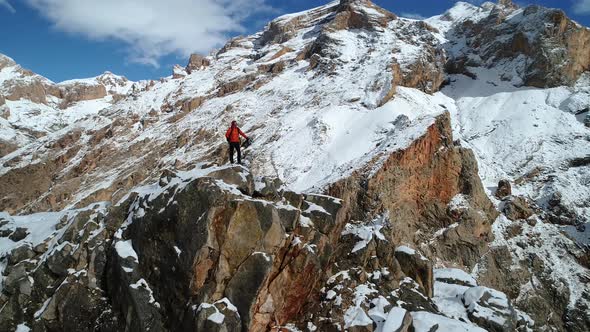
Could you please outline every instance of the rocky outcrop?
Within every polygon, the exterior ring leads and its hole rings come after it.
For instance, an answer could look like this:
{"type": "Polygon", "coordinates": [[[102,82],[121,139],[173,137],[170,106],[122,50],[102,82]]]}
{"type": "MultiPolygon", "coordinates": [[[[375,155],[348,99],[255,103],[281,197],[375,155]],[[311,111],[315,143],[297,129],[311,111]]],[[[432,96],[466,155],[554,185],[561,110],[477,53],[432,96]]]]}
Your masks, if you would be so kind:
{"type": "Polygon", "coordinates": [[[191,54],[189,61],[185,68],[186,72],[189,74],[196,70],[200,70],[210,65],[210,60],[207,58],[197,54],[191,54]]]}
{"type": "Polygon", "coordinates": [[[380,28],[385,28],[390,21],[397,19],[396,15],[377,6],[368,0],[341,0],[339,5],[337,6],[335,16],[331,23],[327,27],[327,29],[335,30],[352,29],[361,29],[374,30],[380,28]]]}
{"type": "Polygon", "coordinates": [[[296,317],[310,296],[327,265],[344,220],[338,200],[324,196],[300,195],[300,206],[292,206],[287,201],[276,203],[255,199],[244,194],[253,192],[252,176],[240,168],[209,171],[210,177],[197,178],[182,184],[173,174],[158,196],[137,196],[105,212],[87,211],[67,220],[62,230],[45,241],[49,255],[41,257],[28,247],[16,248],[9,261],[8,287],[4,288],[3,308],[0,312],[2,326],[14,326],[23,320],[30,326],[52,330],[73,330],[84,331],[96,329],[167,330],[207,328],[215,329],[221,324],[232,330],[266,331],[271,324],[283,324],[296,317]],[[29,280],[32,275],[36,283],[16,286],[29,280]],[[87,315],[87,320],[75,319],[87,315]],[[36,258],[28,264],[28,258],[36,258]]]}
{"type": "Polygon", "coordinates": [[[509,219],[514,221],[521,219],[525,220],[532,216],[534,212],[530,205],[529,201],[523,197],[512,197],[504,202],[502,209],[502,211],[509,219]]]}
{"type": "Polygon", "coordinates": [[[29,70],[25,69],[18,65],[10,58],[0,54],[0,70],[5,69],[11,71],[11,77],[4,78],[3,82],[0,82],[0,93],[4,99],[14,101],[21,99],[21,98],[30,100],[36,103],[47,103],[47,96],[52,94],[56,91],[51,87],[52,83],[48,80],[36,74],[29,70]]]}
{"type": "Polygon", "coordinates": [[[466,48],[459,53],[453,55],[452,62],[464,62],[470,59],[472,66],[484,66],[491,67],[503,61],[509,61],[511,64],[503,75],[504,79],[519,84],[543,88],[564,85],[572,85],[582,74],[590,69],[590,30],[569,19],[562,10],[544,8],[537,5],[532,5],[520,10],[509,2],[502,2],[490,15],[478,21],[467,20],[451,32],[464,38],[466,42],[466,48]],[[477,58],[483,60],[477,64],[477,58]]]}
{"type": "Polygon", "coordinates": [[[74,84],[63,85],[60,87],[62,96],[62,103],[61,107],[65,108],[77,102],[81,101],[92,100],[102,98],[107,95],[107,91],[105,85],[100,84],[72,83],[74,84]]]}
{"type": "Polygon", "coordinates": [[[498,199],[501,199],[507,196],[508,196],[512,195],[512,191],[510,182],[505,179],[503,179],[499,181],[498,186],[496,190],[495,195],[498,199]]]}
{"type": "Polygon", "coordinates": [[[458,221],[459,229],[450,228],[448,232],[461,231],[461,237],[445,236],[438,239],[445,250],[449,250],[445,257],[471,267],[485,251],[487,241],[491,240],[491,224],[498,213],[486,195],[480,182],[475,158],[470,150],[453,145],[449,114],[444,112],[428,130],[426,134],[412,143],[408,148],[396,151],[385,158],[376,171],[374,165],[367,166],[367,170],[372,169],[371,176],[363,176],[362,170],[347,179],[329,186],[328,193],[333,196],[340,197],[353,206],[358,206],[361,211],[386,211],[392,223],[397,226],[392,231],[391,237],[395,243],[409,243],[417,245],[429,241],[435,232],[448,227],[458,221]],[[463,195],[471,210],[457,215],[446,207],[456,195],[463,195]]]}

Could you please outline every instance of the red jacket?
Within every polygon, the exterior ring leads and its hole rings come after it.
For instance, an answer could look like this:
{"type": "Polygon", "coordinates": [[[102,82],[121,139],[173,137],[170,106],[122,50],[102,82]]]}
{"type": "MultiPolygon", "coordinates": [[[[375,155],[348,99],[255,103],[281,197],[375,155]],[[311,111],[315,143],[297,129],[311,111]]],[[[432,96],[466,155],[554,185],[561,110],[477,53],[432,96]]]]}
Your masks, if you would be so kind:
{"type": "Polygon", "coordinates": [[[240,141],[240,135],[247,139],[247,136],[236,126],[232,126],[227,130],[225,135],[227,140],[228,139],[230,143],[239,143],[240,141]]]}

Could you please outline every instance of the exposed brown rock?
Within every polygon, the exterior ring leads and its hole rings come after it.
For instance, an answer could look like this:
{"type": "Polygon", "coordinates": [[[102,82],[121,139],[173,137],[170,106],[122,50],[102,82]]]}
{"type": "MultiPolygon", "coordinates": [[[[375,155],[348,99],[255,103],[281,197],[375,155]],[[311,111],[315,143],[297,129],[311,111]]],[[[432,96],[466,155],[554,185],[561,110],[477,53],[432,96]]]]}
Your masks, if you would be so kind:
{"type": "Polygon", "coordinates": [[[38,103],[46,103],[46,93],[45,84],[37,80],[33,80],[27,83],[18,83],[10,87],[7,94],[6,94],[4,99],[13,101],[21,99],[27,99],[33,102],[38,103]]]}
{"type": "Polygon", "coordinates": [[[80,101],[91,100],[102,98],[106,96],[107,92],[105,86],[101,84],[94,85],[86,84],[74,83],[74,84],[61,87],[62,91],[63,99],[61,107],[65,108],[75,103],[80,101]]]}
{"type": "Polygon", "coordinates": [[[364,29],[373,30],[377,28],[385,28],[390,21],[397,19],[396,15],[377,6],[368,0],[341,0],[337,10],[337,13],[332,22],[328,25],[328,29],[336,30],[349,29],[364,29]],[[371,13],[365,11],[365,7],[371,9],[371,13]],[[378,14],[372,14],[376,12],[378,14]]]}
{"type": "Polygon", "coordinates": [[[216,95],[218,97],[222,97],[226,95],[234,93],[242,89],[250,83],[256,79],[256,75],[247,75],[234,80],[229,82],[225,82],[220,84],[216,95]]]}
{"type": "MultiPolygon", "coordinates": [[[[288,47],[282,47],[281,49],[270,58],[270,61],[274,60],[288,53],[293,52],[293,49],[292,49],[288,47]]],[[[1,102],[0,104],[1,106],[1,102]]]]}
{"type": "Polygon", "coordinates": [[[269,23],[266,29],[261,36],[259,40],[261,45],[276,44],[283,43],[292,38],[297,31],[303,28],[311,26],[316,23],[318,19],[335,10],[334,8],[328,8],[326,9],[322,8],[309,12],[309,15],[299,16],[285,20],[275,20],[269,23]]]}
{"type": "MultiPolygon", "coordinates": [[[[506,20],[505,15],[517,8],[509,1],[501,1],[503,7],[493,12],[488,18],[476,23],[468,20],[456,31],[468,38],[468,52],[472,52],[478,55],[486,62],[508,60],[514,59],[522,54],[529,58],[521,71],[520,75],[525,85],[544,88],[572,84],[579,78],[581,74],[590,69],[590,29],[579,25],[568,18],[563,11],[555,9],[547,9],[533,5],[526,8],[523,12],[524,20],[506,20]],[[540,32],[535,38],[530,38],[528,17],[532,17],[536,20],[544,23],[544,29],[539,28],[540,32]],[[509,40],[498,37],[507,35],[513,35],[509,40]]],[[[512,79],[511,74],[507,73],[506,79],[512,79]]],[[[459,58],[452,61],[460,61],[459,58]]]]}
{"type": "Polygon", "coordinates": [[[534,212],[529,203],[525,198],[518,196],[511,199],[505,202],[502,211],[506,216],[508,218],[513,221],[518,220],[524,220],[528,218],[534,214],[534,212]]]}
{"type": "Polygon", "coordinates": [[[189,61],[185,69],[188,74],[190,74],[194,71],[196,70],[200,70],[210,65],[210,60],[207,58],[197,54],[191,54],[189,61]]]}
{"type": "Polygon", "coordinates": [[[18,145],[15,144],[11,142],[0,139],[0,158],[5,156],[10,153],[18,149],[18,145]]]}
{"type": "Polygon", "coordinates": [[[505,179],[503,179],[499,181],[498,186],[496,190],[495,195],[497,198],[501,199],[512,194],[511,187],[511,185],[509,181],[505,179]]]}
{"type": "Polygon", "coordinates": [[[343,198],[347,205],[362,207],[361,210],[387,210],[391,222],[398,226],[390,232],[393,243],[408,243],[418,245],[428,240],[428,235],[453,223],[453,217],[447,213],[447,205],[455,195],[462,193],[468,197],[472,212],[464,216],[464,225],[456,230],[462,232],[464,236],[445,238],[459,245],[442,245],[449,250],[447,256],[462,264],[471,265],[485,252],[487,241],[491,240],[491,224],[498,213],[487,197],[479,178],[475,157],[470,150],[454,146],[452,142],[449,114],[445,113],[428,129],[427,133],[405,149],[397,151],[388,156],[378,170],[369,178],[363,178],[360,172],[345,180],[337,182],[328,188],[328,193],[333,196],[343,198]],[[460,239],[469,233],[473,243],[467,251],[461,246],[468,244],[460,239]],[[470,252],[468,258],[462,259],[461,252],[470,252]],[[416,235],[424,234],[425,238],[416,235]]]}
{"type": "Polygon", "coordinates": [[[408,276],[415,280],[420,285],[424,291],[424,295],[432,298],[434,289],[433,270],[432,272],[433,267],[430,261],[417,252],[411,253],[408,251],[396,249],[395,256],[398,261],[402,271],[408,276]]]}

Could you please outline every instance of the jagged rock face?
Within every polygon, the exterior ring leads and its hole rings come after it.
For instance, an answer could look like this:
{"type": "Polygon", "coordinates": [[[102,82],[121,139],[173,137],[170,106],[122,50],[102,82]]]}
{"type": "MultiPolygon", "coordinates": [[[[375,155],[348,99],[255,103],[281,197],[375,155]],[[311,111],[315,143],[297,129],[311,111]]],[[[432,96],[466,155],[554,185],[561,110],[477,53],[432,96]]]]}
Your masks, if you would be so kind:
{"type": "Polygon", "coordinates": [[[39,103],[46,103],[46,97],[48,93],[48,87],[51,83],[46,79],[39,76],[28,70],[24,69],[16,64],[12,59],[0,55],[0,70],[4,72],[11,73],[14,78],[15,79],[2,82],[0,88],[0,92],[4,99],[13,101],[23,98],[39,103]]]}
{"type": "Polygon", "coordinates": [[[124,93],[128,89],[130,82],[126,77],[115,75],[108,71],[96,77],[96,81],[104,86],[108,93],[113,95],[118,94],[124,93]]]}
{"type": "Polygon", "coordinates": [[[210,65],[210,60],[205,57],[202,56],[197,54],[191,54],[189,61],[185,69],[188,74],[191,74],[192,71],[202,69],[210,65]]]}
{"type": "Polygon", "coordinates": [[[502,6],[493,8],[490,15],[479,19],[467,19],[450,33],[464,38],[467,47],[453,55],[452,62],[457,63],[467,62],[472,66],[500,67],[505,69],[504,79],[518,84],[543,88],[564,85],[573,85],[582,74],[590,69],[590,30],[570,20],[563,11],[532,5],[525,8],[518,8],[511,4],[501,3],[502,6]]]}
{"type": "Polygon", "coordinates": [[[104,85],[100,84],[96,85],[93,85],[81,83],[76,83],[63,86],[61,86],[62,104],[61,108],[65,108],[77,102],[82,101],[98,99],[105,97],[107,95],[107,91],[104,85]]]}
{"type": "MultiPolygon", "coordinates": [[[[354,203],[365,213],[369,211],[387,211],[390,221],[397,226],[391,229],[391,237],[395,243],[409,243],[417,245],[432,240],[435,232],[458,222],[460,226],[447,229],[439,239],[441,252],[437,254],[466,266],[473,266],[486,249],[486,244],[491,238],[491,224],[498,214],[485,194],[477,173],[477,164],[471,151],[453,145],[449,116],[446,112],[429,128],[424,136],[418,139],[408,148],[391,154],[376,171],[372,171],[369,176],[360,173],[330,186],[327,191],[332,195],[354,203]],[[447,207],[457,195],[467,198],[465,211],[457,211],[447,207]]],[[[368,166],[367,170],[372,170],[375,166],[368,166]]]]}
{"type": "Polygon", "coordinates": [[[326,28],[335,30],[350,29],[367,29],[372,30],[380,28],[386,28],[389,22],[398,18],[394,14],[374,5],[370,0],[341,0],[336,10],[336,13],[334,19],[326,28]]]}
{"type": "Polygon", "coordinates": [[[190,330],[223,324],[210,316],[218,312],[237,313],[222,320],[228,330],[266,331],[270,324],[283,324],[297,317],[302,307],[317,291],[314,286],[323,276],[344,223],[342,207],[338,199],[324,196],[290,194],[289,199],[276,203],[248,197],[239,191],[253,190],[251,175],[240,168],[207,171],[211,177],[196,178],[185,184],[172,174],[166,175],[165,185],[154,195],[132,197],[121,205],[108,210],[84,211],[72,217],[64,216],[61,230],[52,234],[45,242],[45,255],[41,256],[27,247],[17,247],[10,255],[0,314],[2,326],[12,327],[24,320],[36,328],[71,331],[108,330],[190,330]],[[212,312],[203,318],[205,308],[212,312]],[[29,275],[36,281],[29,284],[29,275]]]}
{"type": "MultiPolygon", "coordinates": [[[[543,328],[584,330],[587,290],[568,292],[586,278],[579,262],[588,262],[587,256],[561,235],[517,201],[499,217],[481,185],[474,153],[453,142],[449,114],[440,115],[440,108],[455,109],[460,104],[440,94],[424,94],[438,91],[443,81],[448,48],[438,39],[447,31],[426,23],[397,18],[366,1],[341,1],[298,15],[287,15],[272,22],[263,33],[234,39],[213,57],[191,59],[195,68],[180,70],[176,78],[130,86],[122,79],[100,81],[108,94],[121,93],[112,106],[75,121],[67,129],[35,141],[0,161],[0,209],[16,213],[83,207],[98,201],[120,202],[134,187],[156,180],[156,193],[147,196],[144,192],[111,209],[64,219],[53,239],[41,244],[20,246],[9,256],[4,296],[0,297],[0,320],[12,329],[23,320],[41,330],[155,330],[262,330],[291,323],[302,329],[369,331],[388,325],[397,317],[403,322],[391,330],[451,330],[479,327],[498,330],[523,329],[530,323],[512,306],[527,310],[543,328]],[[185,179],[182,174],[228,161],[223,131],[234,118],[256,139],[244,158],[257,179],[239,169],[203,170],[205,177],[185,179]],[[457,266],[476,273],[480,284],[502,290],[513,302],[487,289],[467,302],[468,289],[458,287],[446,299],[460,309],[460,317],[448,311],[437,287],[436,265],[457,266]],[[541,243],[553,243],[575,277],[562,284],[548,257],[555,257],[541,243]],[[279,182],[265,176],[278,174],[288,187],[305,184],[315,194],[284,191],[279,182]],[[541,279],[539,292],[528,289],[525,283],[541,279]],[[535,259],[532,254],[541,249],[544,257],[535,259]],[[493,311],[492,317],[481,317],[480,312],[493,311]],[[540,228],[557,240],[544,238],[540,228]],[[506,214],[516,220],[507,226],[506,214]],[[489,305],[501,301],[501,308],[489,305]]],[[[468,34],[476,55],[494,53],[477,44],[511,24],[513,8],[505,1],[501,9],[487,4],[486,18],[454,28],[453,32],[468,34]],[[482,35],[470,35],[486,22],[482,35]]],[[[547,218],[567,224],[572,212],[558,198],[549,202],[547,218]]],[[[523,34],[514,34],[514,48],[502,46],[507,60],[519,53],[532,55],[523,34]]],[[[30,233],[0,227],[0,241],[28,241],[30,233]]],[[[483,63],[476,57],[464,60],[464,70],[483,63]]],[[[473,288],[478,284],[469,282],[457,286],[473,288]]],[[[83,91],[75,99],[97,92],[83,91]]]]}

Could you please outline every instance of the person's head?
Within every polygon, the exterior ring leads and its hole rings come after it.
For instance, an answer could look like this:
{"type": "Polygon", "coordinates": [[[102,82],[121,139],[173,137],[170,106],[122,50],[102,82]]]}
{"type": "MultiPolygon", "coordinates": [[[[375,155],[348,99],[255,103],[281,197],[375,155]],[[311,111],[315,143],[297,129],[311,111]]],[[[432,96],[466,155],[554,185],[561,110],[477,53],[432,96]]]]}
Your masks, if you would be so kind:
{"type": "Polygon", "coordinates": [[[232,128],[233,127],[236,127],[237,125],[237,123],[234,119],[231,123],[232,128]]]}

